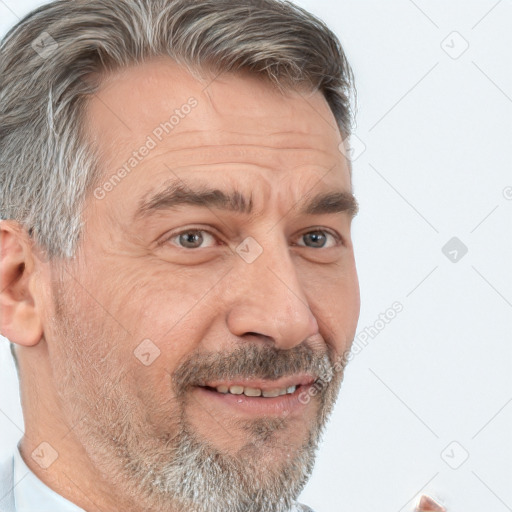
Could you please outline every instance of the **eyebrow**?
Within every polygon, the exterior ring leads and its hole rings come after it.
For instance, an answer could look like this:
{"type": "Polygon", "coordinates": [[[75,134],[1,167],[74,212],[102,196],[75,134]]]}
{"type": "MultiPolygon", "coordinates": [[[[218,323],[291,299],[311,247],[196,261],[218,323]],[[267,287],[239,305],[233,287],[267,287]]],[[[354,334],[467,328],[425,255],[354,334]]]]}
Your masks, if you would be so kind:
{"type": "MultiPolygon", "coordinates": [[[[189,205],[228,211],[248,215],[253,212],[253,202],[251,195],[248,199],[237,189],[227,192],[219,189],[202,186],[195,188],[186,187],[180,183],[172,183],[171,185],[149,197],[142,197],[134,216],[134,220],[147,217],[159,211],[169,210],[182,205],[189,205]]],[[[335,191],[326,193],[319,193],[299,206],[299,213],[303,215],[318,215],[327,214],[346,213],[353,218],[358,212],[358,203],[352,192],[342,191],[335,191]]]]}

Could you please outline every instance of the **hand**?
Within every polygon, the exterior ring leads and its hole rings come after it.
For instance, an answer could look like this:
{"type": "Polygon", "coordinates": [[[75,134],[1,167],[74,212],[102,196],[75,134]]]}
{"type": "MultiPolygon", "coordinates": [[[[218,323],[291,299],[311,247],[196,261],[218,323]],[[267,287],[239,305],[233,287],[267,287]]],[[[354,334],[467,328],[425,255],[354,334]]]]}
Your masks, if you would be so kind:
{"type": "Polygon", "coordinates": [[[446,508],[445,508],[427,495],[422,495],[418,506],[414,512],[446,512],[446,508]]]}

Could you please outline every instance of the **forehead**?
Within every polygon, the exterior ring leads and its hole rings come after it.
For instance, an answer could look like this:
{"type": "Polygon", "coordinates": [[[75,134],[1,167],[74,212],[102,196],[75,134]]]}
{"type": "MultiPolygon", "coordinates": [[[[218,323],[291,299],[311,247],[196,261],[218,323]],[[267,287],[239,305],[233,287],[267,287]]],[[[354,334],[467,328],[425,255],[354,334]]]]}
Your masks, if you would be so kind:
{"type": "Polygon", "coordinates": [[[202,79],[196,78],[186,69],[167,57],[159,57],[139,65],[130,66],[103,76],[99,93],[95,95],[89,106],[89,119],[97,130],[117,130],[119,135],[142,128],[148,129],[156,122],[161,123],[171,113],[191,97],[197,98],[202,107],[195,112],[194,118],[203,125],[205,129],[220,127],[232,121],[243,119],[248,129],[257,128],[267,134],[273,126],[288,127],[294,131],[313,131],[324,136],[327,127],[334,137],[339,136],[335,120],[323,95],[318,92],[295,91],[287,90],[284,95],[275,88],[258,77],[247,73],[239,74],[226,73],[215,76],[205,71],[202,79]],[[260,126],[263,119],[266,126],[260,126]]]}
{"type": "Polygon", "coordinates": [[[226,74],[198,79],[171,59],[162,57],[142,64],[111,73],[104,78],[98,92],[89,103],[86,118],[87,133],[98,149],[106,178],[124,165],[131,175],[129,179],[132,189],[135,183],[140,196],[155,188],[171,168],[182,176],[191,170],[216,176],[228,176],[231,181],[235,178],[237,169],[256,167],[272,173],[310,169],[309,187],[313,181],[325,174],[327,180],[350,189],[350,181],[347,163],[339,149],[341,136],[333,115],[323,95],[318,92],[288,91],[284,94],[255,76],[226,74]],[[137,150],[150,145],[150,150],[141,156],[137,150]]]}

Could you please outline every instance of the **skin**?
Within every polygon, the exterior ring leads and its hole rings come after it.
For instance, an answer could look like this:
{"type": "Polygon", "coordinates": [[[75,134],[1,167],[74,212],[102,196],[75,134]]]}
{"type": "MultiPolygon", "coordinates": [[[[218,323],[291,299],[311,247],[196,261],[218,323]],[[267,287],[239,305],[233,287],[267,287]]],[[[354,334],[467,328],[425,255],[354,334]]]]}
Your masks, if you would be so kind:
{"type": "MultiPolygon", "coordinates": [[[[130,431],[141,433],[140,445],[149,451],[161,449],[153,440],[172,437],[180,427],[179,411],[196,437],[222,453],[242,460],[258,479],[264,477],[257,464],[278,475],[287,460],[299,451],[327,411],[318,397],[280,418],[240,415],[191,388],[179,398],[172,389],[173,376],[194,356],[207,353],[225,356],[247,349],[247,365],[250,369],[250,348],[278,350],[284,366],[305,346],[319,356],[335,358],[347,352],[354,337],[359,313],[359,289],[350,232],[352,219],[349,212],[301,217],[293,207],[313,192],[352,191],[348,163],[338,148],[342,138],[326,101],[320,93],[286,91],[285,95],[255,77],[223,74],[212,82],[199,80],[167,58],[155,60],[108,75],[87,108],[85,130],[100,152],[103,175],[95,185],[104,183],[172,112],[193,96],[198,104],[146,157],[101,200],[89,193],[83,213],[84,231],[76,256],[70,261],[45,261],[24,230],[13,221],[1,221],[1,333],[17,345],[26,431],[19,448],[26,463],[43,482],[87,511],[139,510],[152,504],[154,510],[178,510],[144,496],[123,477],[122,464],[102,441],[101,418],[122,436],[122,421],[130,420],[130,431]],[[139,200],[171,178],[192,186],[200,181],[227,190],[236,187],[245,196],[252,196],[255,211],[251,216],[187,205],[134,221],[139,200]],[[179,237],[157,244],[187,228],[207,230],[201,248],[179,248],[179,237]],[[58,459],[47,469],[42,469],[30,455],[44,440],[58,452],[58,459]],[[235,252],[238,245],[250,235],[264,250],[250,265],[235,252]],[[161,354],[147,367],[133,355],[144,338],[151,340],[161,354]],[[342,243],[327,234],[326,248],[307,247],[304,235],[319,229],[340,234],[342,243]]],[[[337,375],[330,394],[336,392],[342,377],[337,375]]]]}

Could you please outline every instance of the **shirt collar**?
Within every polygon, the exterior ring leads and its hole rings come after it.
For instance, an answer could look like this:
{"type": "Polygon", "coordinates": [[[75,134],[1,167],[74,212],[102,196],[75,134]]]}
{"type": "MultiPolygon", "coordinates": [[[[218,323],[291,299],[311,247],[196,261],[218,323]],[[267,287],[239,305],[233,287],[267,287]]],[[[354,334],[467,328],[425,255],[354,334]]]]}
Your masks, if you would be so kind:
{"type": "Polygon", "coordinates": [[[14,482],[18,482],[14,489],[15,508],[16,512],[46,512],[50,510],[53,512],[85,512],[84,510],[66,499],[54,491],[46,485],[31,471],[22,458],[18,447],[16,447],[14,454],[14,482]]]}

